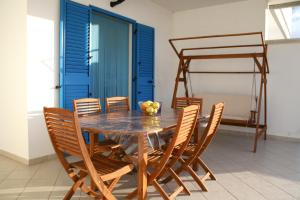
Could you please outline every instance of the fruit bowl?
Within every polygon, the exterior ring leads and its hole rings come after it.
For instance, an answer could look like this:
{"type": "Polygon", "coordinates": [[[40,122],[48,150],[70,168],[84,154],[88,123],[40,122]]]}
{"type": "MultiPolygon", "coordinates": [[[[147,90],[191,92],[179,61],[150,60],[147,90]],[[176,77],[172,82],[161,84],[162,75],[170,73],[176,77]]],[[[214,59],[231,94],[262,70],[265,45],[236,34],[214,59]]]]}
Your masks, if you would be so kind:
{"type": "Polygon", "coordinates": [[[146,101],[144,102],[139,102],[139,105],[140,109],[145,115],[154,116],[160,111],[161,104],[158,102],[146,101]]]}

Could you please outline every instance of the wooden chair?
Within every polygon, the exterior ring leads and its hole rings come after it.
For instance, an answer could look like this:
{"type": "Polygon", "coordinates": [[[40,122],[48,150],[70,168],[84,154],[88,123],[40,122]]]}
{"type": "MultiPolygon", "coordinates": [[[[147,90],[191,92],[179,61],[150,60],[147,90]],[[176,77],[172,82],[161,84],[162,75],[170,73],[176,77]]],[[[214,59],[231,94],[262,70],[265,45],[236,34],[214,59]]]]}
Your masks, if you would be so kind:
{"type": "MultiPolygon", "coordinates": [[[[90,154],[92,155],[97,153],[110,152],[118,151],[120,147],[120,145],[114,141],[110,139],[105,134],[105,140],[101,141],[98,141],[98,134],[96,133],[89,133],[90,145],[88,145],[90,154]]],[[[79,99],[73,100],[74,111],[76,111],[77,112],[79,116],[85,116],[90,115],[97,114],[101,113],[101,107],[100,100],[97,98],[82,98],[84,99],[79,99]]]]}
{"type": "MultiPolygon", "coordinates": [[[[155,188],[165,200],[173,199],[182,191],[190,196],[190,193],[181,180],[177,175],[172,168],[178,160],[186,148],[193,133],[193,131],[197,122],[197,118],[199,114],[199,105],[193,105],[182,109],[180,114],[177,123],[176,131],[169,144],[165,151],[158,149],[153,150],[148,153],[148,166],[153,168],[152,172],[148,171],[148,178],[147,176],[148,185],[153,185],[155,188]],[[168,174],[175,180],[175,181],[179,187],[170,195],[160,186],[159,181],[161,177],[168,174]],[[180,149],[174,153],[174,148],[180,149]]],[[[128,198],[132,198],[136,196],[138,190],[136,190],[127,196],[128,198]]]]}
{"type": "Polygon", "coordinates": [[[110,98],[106,98],[106,112],[108,113],[112,112],[116,112],[129,111],[130,110],[128,97],[108,97],[110,98]]]}
{"type": "MultiPolygon", "coordinates": [[[[128,112],[130,109],[128,97],[127,97],[115,96],[117,97],[112,97],[106,98],[106,111],[107,113],[116,112],[128,112]]],[[[116,154],[116,157],[122,157],[124,161],[130,162],[132,161],[130,156],[128,156],[125,152],[126,146],[124,146],[124,143],[128,142],[131,139],[133,139],[129,136],[122,136],[124,137],[119,136],[115,136],[113,139],[113,140],[119,142],[117,143],[122,143],[123,140],[123,147],[121,151],[119,151],[119,154],[116,154]]]]}
{"type": "MultiPolygon", "coordinates": [[[[200,107],[199,113],[201,116],[202,110],[203,100],[200,98],[181,97],[180,97],[176,97],[175,101],[175,105],[174,108],[178,110],[179,110],[191,105],[199,105],[200,107]]],[[[166,144],[168,144],[171,136],[172,136],[174,132],[172,131],[168,131],[170,132],[161,135],[160,138],[163,139],[166,144]]],[[[196,138],[193,140],[197,141],[198,140],[198,130],[199,128],[197,123],[194,132],[197,133],[194,138],[196,138]]]]}
{"type": "Polygon", "coordinates": [[[53,146],[58,158],[68,175],[73,180],[73,184],[72,186],[63,199],[70,199],[78,188],[79,188],[85,193],[92,197],[112,200],[116,199],[111,192],[121,177],[129,172],[133,169],[133,165],[120,161],[113,160],[98,154],[90,158],[90,156],[82,135],[76,111],[74,113],[60,108],[44,108],[44,115],[49,135],[53,146]],[[89,189],[84,182],[87,175],[89,174],[99,192],[89,189]],[[80,161],[74,162],[69,162],[65,159],[64,154],[68,154],[80,159],[80,161]]]}
{"type": "MultiPolygon", "coordinates": [[[[212,172],[204,162],[199,158],[203,153],[206,149],[214,137],[221,120],[222,115],[224,108],[224,103],[220,103],[213,105],[210,117],[206,128],[203,134],[198,143],[190,142],[187,146],[185,150],[182,155],[187,159],[179,158],[181,165],[175,172],[179,175],[183,171],[187,171],[193,178],[199,186],[203,191],[208,191],[203,182],[209,177],[213,180],[217,180],[216,179],[212,172]],[[199,177],[192,167],[194,164],[198,164],[205,171],[205,175],[203,177],[199,177]]],[[[173,178],[170,176],[162,182],[166,183],[173,179],[173,178]]],[[[180,151],[178,148],[175,150],[180,151]]]]}
{"type": "Polygon", "coordinates": [[[74,110],[77,111],[78,115],[81,116],[86,115],[97,114],[101,113],[101,107],[100,100],[97,98],[81,98],[83,99],[78,99],[73,101],[74,110]]]}
{"type": "MultiPolygon", "coordinates": [[[[202,114],[203,100],[202,98],[186,97],[176,97],[175,102],[175,109],[182,109],[188,106],[193,105],[199,105],[200,107],[199,113],[200,115],[202,114]]],[[[197,135],[195,135],[195,141],[198,141],[198,129],[199,129],[198,124],[197,124],[194,132],[197,133],[197,135]]]]}

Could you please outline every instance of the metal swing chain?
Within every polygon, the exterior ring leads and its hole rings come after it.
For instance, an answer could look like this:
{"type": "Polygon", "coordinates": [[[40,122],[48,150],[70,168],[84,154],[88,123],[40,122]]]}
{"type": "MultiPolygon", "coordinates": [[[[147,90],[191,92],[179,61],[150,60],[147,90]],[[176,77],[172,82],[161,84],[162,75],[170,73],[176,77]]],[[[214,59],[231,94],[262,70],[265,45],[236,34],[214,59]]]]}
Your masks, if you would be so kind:
{"type": "Polygon", "coordinates": [[[252,119],[252,116],[251,116],[253,109],[252,111],[253,107],[253,95],[254,93],[255,101],[255,108],[254,112],[256,112],[257,108],[257,91],[256,86],[257,88],[256,77],[256,71],[255,69],[256,65],[254,60],[253,73],[252,84],[251,91],[251,95],[250,108],[249,119],[252,119]]]}

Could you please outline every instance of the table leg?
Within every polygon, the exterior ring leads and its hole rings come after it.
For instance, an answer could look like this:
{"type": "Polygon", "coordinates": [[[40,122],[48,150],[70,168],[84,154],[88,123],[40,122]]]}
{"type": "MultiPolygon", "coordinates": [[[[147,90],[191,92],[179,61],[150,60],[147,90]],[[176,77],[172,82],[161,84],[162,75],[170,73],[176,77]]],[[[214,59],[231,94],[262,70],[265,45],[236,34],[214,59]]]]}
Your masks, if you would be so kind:
{"type": "Polygon", "coordinates": [[[138,198],[139,200],[143,200],[147,198],[147,136],[142,134],[141,133],[138,137],[138,179],[138,198]]]}
{"type": "MultiPolygon", "coordinates": [[[[199,123],[197,123],[194,130],[194,137],[193,140],[194,138],[194,143],[198,143],[199,137],[199,123]]],[[[193,169],[194,171],[198,171],[198,166],[196,161],[193,165],[193,169]]]]}
{"type": "Polygon", "coordinates": [[[92,157],[94,153],[95,138],[95,134],[92,132],[89,133],[90,145],[90,157],[92,157]]]}

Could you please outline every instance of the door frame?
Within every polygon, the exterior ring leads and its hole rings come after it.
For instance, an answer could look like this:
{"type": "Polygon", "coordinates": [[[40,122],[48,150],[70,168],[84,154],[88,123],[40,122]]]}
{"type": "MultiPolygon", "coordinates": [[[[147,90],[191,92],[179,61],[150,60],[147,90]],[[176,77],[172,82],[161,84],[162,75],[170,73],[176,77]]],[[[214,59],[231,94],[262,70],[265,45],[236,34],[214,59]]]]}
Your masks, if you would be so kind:
{"type": "MultiPolygon", "coordinates": [[[[136,76],[137,60],[136,62],[137,54],[137,47],[136,49],[137,41],[137,36],[136,32],[137,26],[137,22],[134,20],[130,18],[105,10],[101,8],[95,7],[97,6],[90,5],[90,13],[94,12],[111,17],[112,17],[119,20],[127,22],[127,23],[132,25],[132,39],[131,50],[132,48],[131,57],[131,66],[128,67],[131,67],[131,106],[134,110],[136,107],[136,80],[136,76]]],[[[90,14],[90,17],[92,17],[92,14],[90,14]]]]}

